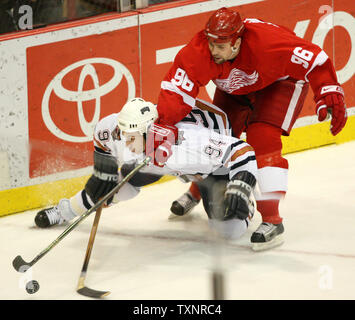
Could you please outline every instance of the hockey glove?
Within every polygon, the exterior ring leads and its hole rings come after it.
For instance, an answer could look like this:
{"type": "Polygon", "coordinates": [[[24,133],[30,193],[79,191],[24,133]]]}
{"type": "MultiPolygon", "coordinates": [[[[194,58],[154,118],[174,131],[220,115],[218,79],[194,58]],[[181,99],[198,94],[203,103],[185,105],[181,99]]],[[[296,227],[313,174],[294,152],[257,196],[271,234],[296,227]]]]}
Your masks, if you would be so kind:
{"type": "Polygon", "coordinates": [[[330,85],[321,87],[314,99],[316,103],[316,112],[318,116],[318,120],[321,121],[327,120],[331,115],[331,124],[330,131],[334,136],[338,134],[342,129],[345,125],[347,120],[347,111],[346,107],[344,103],[344,92],[342,88],[338,85],[330,85]]]}
{"type": "MultiPolygon", "coordinates": [[[[110,192],[118,183],[118,165],[116,160],[113,156],[98,152],[94,150],[94,171],[85,186],[85,190],[93,202],[95,203],[101,198],[110,192]]],[[[107,204],[111,204],[113,196],[107,202],[107,204]]]]}
{"type": "Polygon", "coordinates": [[[178,136],[178,129],[174,126],[170,126],[158,124],[152,124],[149,128],[147,132],[146,143],[146,155],[152,157],[154,160],[154,164],[161,167],[164,166],[165,163],[172,154],[171,147],[176,143],[178,136]]]}
{"type": "Polygon", "coordinates": [[[224,220],[227,220],[235,218],[243,220],[247,218],[249,214],[253,212],[253,207],[250,203],[249,199],[252,191],[256,183],[255,177],[250,173],[246,171],[242,171],[237,173],[233,180],[228,183],[225,193],[225,209],[224,220]]]}

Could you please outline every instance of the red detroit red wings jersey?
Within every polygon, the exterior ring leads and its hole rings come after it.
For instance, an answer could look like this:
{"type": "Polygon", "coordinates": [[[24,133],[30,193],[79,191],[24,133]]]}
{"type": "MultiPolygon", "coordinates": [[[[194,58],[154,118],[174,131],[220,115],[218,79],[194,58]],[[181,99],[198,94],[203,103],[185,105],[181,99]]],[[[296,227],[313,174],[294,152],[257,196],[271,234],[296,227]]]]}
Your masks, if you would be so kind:
{"type": "Polygon", "coordinates": [[[323,85],[337,83],[334,69],[326,53],[318,46],[297,36],[291,31],[283,27],[256,19],[245,19],[245,31],[242,37],[240,52],[234,60],[219,64],[215,63],[209,50],[208,41],[203,31],[198,32],[191,41],[179,51],[171,68],[161,83],[161,89],[158,102],[159,123],[174,124],[181,120],[191,109],[195,104],[195,99],[201,86],[206,86],[211,79],[219,89],[234,95],[243,95],[263,89],[274,82],[289,77],[307,82],[309,81],[314,91],[323,85]],[[314,77],[310,75],[317,69],[325,69],[320,72],[321,76],[314,77]]]}

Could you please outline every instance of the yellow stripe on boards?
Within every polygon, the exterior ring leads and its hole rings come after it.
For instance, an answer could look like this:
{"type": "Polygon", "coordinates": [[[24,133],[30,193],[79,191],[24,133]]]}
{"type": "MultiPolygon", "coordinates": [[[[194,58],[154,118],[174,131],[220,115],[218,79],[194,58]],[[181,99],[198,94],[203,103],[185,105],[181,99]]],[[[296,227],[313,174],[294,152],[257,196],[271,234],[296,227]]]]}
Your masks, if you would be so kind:
{"type": "MultiPolygon", "coordinates": [[[[79,191],[84,188],[86,182],[90,176],[84,176],[75,178],[67,179],[36,185],[0,191],[0,217],[11,214],[48,206],[57,204],[61,198],[69,198],[76,194],[79,191]]],[[[150,185],[152,185],[165,182],[175,178],[167,176],[150,185]]]]}
{"type": "Polygon", "coordinates": [[[334,136],[330,133],[330,121],[323,122],[312,125],[296,128],[292,129],[289,137],[284,136],[282,137],[283,149],[283,154],[286,154],[310,149],[335,143],[338,144],[350,141],[355,140],[355,115],[348,118],[346,125],[343,129],[338,135],[334,136]]]}
{"type": "Polygon", "coordinates": [[[88,176],[80,177],[50,182],[42,184],[10,189],[8,190],[0,191],[0,216],[8,215],[8,214],[20,212],[36,208],[44,207],[49,205],[58,203],[61,198],[69,198],[85,186],[88,176]]]}

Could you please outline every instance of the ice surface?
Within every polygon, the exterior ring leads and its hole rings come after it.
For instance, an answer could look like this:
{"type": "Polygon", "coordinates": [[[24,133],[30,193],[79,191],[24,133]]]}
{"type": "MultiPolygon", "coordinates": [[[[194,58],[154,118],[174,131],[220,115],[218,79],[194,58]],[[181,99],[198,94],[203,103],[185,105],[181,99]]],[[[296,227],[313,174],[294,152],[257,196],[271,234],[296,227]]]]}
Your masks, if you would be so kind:
{"type": "MultiPolygon", "coordinates": [[[[189,187],[177,180],[146,188],[134,199],[104,210],[101,219],[86,279],[86,285],[94,289],[111,291],[111,295],[105,298],[122,300],[151,299],[167,300],[174,299],[211,299],[211,272],[220,260],[225,271],[226,299],[354,299],[355,263],[355,141],[343,144],[330,146],[285,156],[289,161],[289,191],[280,208],[285,224],[285,243],[280,247],[264,252],[251,252],[249,241],[251,234],[258,226],[261,220],[257,212],[246,235],[242,239],[217,246],[207,223],[207,219],[201,203],[189,217],[176,221],[168,221],[170,203],[189,187]]],[[[75,290],[83,262],[94,214],[85,220],[32,268],[32,277],[40,283],[40,290],[34,295],[27,294],[23,284],[31,279],[29,274],[16,273],[11,264],[13,259],[19,254],[28,262],[50,244],[66,227],[60,226],[46,230],[35,228],[33,220],[36,210],[1,218],[0,247],[0,274],[1,280],[0,299],[90,299],[77,294],[75,290]]]]}

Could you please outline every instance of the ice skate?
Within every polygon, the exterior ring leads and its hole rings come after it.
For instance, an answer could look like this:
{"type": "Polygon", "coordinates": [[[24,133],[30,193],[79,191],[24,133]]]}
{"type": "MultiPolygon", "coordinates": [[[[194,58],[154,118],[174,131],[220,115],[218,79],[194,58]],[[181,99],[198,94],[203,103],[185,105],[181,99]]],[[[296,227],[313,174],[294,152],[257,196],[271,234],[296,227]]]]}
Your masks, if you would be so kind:
{"type": "Polygon", "coordinates": [[[168,219],[171,220],[179,217],[184,216],[191,212],[194,207],[201,201],[196,199],[191,195],[191,193],[190,192],[186,192],[179,198],[173,202],[170,209],[171,213],[168,219]]]}
{"type": "Polygon", "coordinates": [[[280,245],[284,242],[283,237],[284,227],[282,223],[278,224],[274,224],[266,222],[262,222],[255,232],[251,235],[252,250],[256,251],[260,251],[270,249],[280,245]]]}
{"type": "Polygon", "coordinates": [[[62,199],[57,206],[44,209],[40,211],[36,214],[35,220],[35,224],[40,228],[47,228],[55,225],[59,225],[72,219],[77,215],[71,210],[70,203],[68,199],[62,199]]]}

